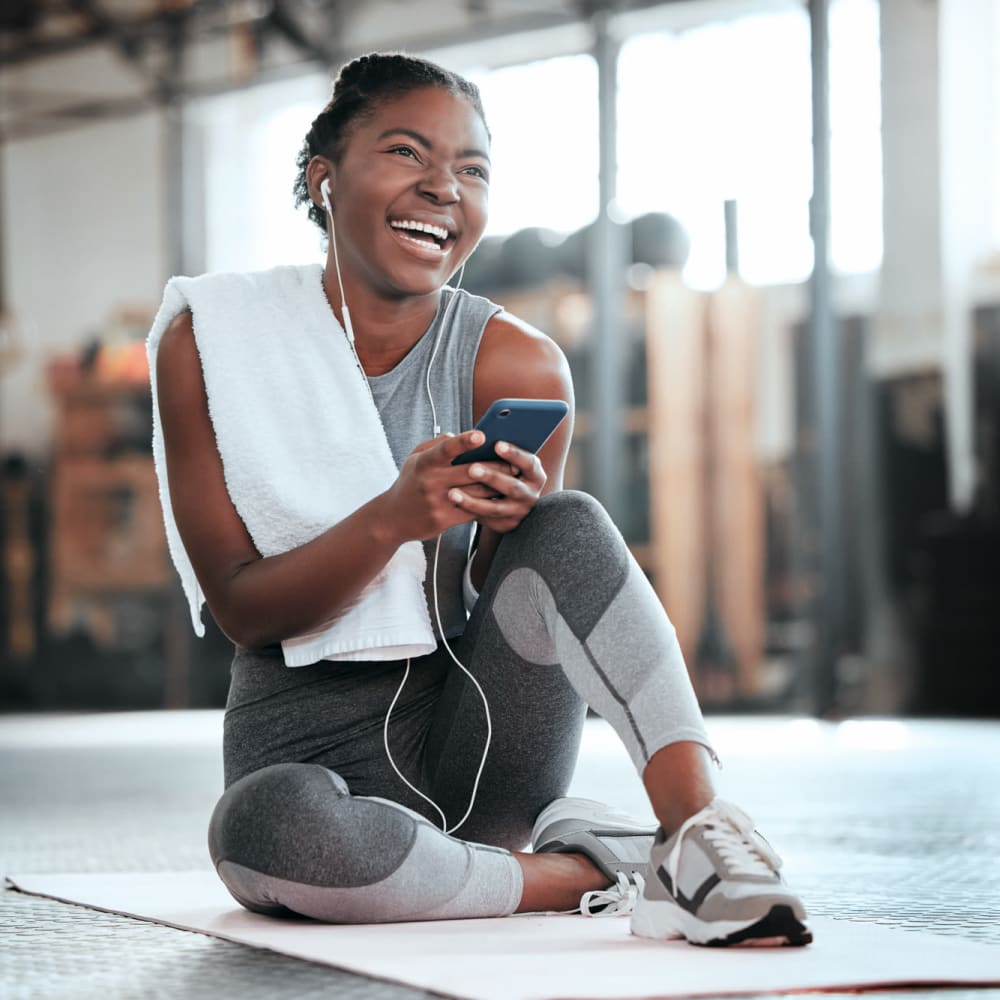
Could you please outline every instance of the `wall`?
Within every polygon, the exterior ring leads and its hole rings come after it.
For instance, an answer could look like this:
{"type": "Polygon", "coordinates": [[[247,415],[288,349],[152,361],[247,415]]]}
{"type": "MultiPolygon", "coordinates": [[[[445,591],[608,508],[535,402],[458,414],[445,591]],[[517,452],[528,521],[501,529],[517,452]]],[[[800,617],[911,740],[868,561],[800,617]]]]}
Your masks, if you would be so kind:
{"type": "Polygon", "coordinates": [[[993,302],[1000,301],[1000,269],[993,274],[993,295],[987,289],[988,261],[1000,252],[1000,227],[995,226],[1000,209],[1000,86],[1000,58],[996,46],[1000,21],[1000,0],[950,0],[940,5],[941,181],[940,216],[941,224],[943,359],[949,398],[948,422],[952,500],[957,508],[969,507],[977,490],[977,468],[974,452],[972,349],[972,312],[979,294],[993,302]]]}
{"type": "MultiPolygon", "coordinates": [[[[962,415],[968,408],[968,379],[963,367],[967,334],[958,320],[969,293],[969,272],[988,249],[1000,250],[1000,153],[995,140],[1000,121],[1000,0],[894,0],[882,4],[885,256],[873,367],[882,373],[948,364],[953,405],[951,433],[959,500],[969,492],[969,428],[962,415]]],[[[44,402],[43,366],[52,352],[75,348],[106,324],[116,303],[139,301],[153,307],[169,270],[163,126],[159,113],[148,113],[2,146],[4,292],[19,321],[27,355],[17,369],[0,376],[0,450],[19,448],[41,456],[47,448],[50,416],[44,402]]],[[[36,89],[94,86],[94,64],[82,75],[79,58],[46,60],[22,71],[36,89]]],[[[762,444],[766,453],[781,453],[787,445],[789,430],[785,409],[771,413],[762,444]]],[[[99,64],[109,86],[127,85],[127,73],[112,59],[99,64]]],[[[194,238],[185,249],[187,270],[197,270],[204,250],[194,238]]],[[[192,237],[198,220],[185,219],[185,231],[192,237]]],[[[187,212],[197,200],[189,186],[187,212]]]]}
{"type": "Polygon", "coordinates": [[[0,453],[19,449],[38,459],[47,453],[51,421],[44,380],[45,364],[54,353],[76,350],[92,335],[105,329],[117,305],[137,303],[155,308],[166,277],[163,156],[160,114],[152,112],[6,144],[2,147],[4,291],[19,328],[24,352],[17,366],[0,377],[0,453]]]}
{"type": "Polygon", "coordinates": [[[995,42],[1000,34],[1000,0],[896,0],[881,5],[884,184],[884,253],[873,368],[883,374],[941,367],[946,373],[949,460],[952,504],[959,509],[969,506],[975,490],[970,363],[970,310],[977,299],[1000,299],[1000,270],[988,263],[1000,250],[1000,140],[1000,59],[995,42]]]}

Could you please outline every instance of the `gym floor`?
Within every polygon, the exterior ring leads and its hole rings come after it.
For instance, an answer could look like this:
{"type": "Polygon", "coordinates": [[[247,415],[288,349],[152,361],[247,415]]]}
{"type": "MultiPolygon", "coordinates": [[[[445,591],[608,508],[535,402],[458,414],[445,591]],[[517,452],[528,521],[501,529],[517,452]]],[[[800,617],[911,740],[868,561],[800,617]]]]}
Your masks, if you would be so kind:
{"type": "MultiPolygon", "coordinates": [[[[788,881],[800,892],[812,914],[868,921],[1000,944],[1000,721],[850,720],[834,724],[809,719],[710,716],[707,725],[725,766],[719,775],[719,791],[748,811],[784,859],[788,881]]],[[[0,873],[164,871],[211,868],[205,845],[206,822],[221,787],[221,711],[0,717],[0,873]]],[[[411,1000],[428,994],[192,933],[7,891],[0,891],[0,995],[8,1000],[35,998],[227,998],[246,1000],[337,996],[349,1000],[411,1000]]],[[[590,719],[572,793],[605,800],[641,816],[649,816],[638,781],[614,735],[602,721],[590,719]]],[[[920,1000],[1000,1000],[1000,989],[919,990],[920,1000]]],[[[916,999],[918,991],[893,991],[879,997],[916,999]]]]}

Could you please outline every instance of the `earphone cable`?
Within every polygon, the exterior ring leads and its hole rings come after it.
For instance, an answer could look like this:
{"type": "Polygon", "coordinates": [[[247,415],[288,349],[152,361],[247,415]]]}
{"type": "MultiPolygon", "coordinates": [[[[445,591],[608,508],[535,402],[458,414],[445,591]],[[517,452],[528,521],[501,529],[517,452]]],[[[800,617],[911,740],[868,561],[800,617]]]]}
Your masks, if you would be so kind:
{"type": "Polygon", "coordinates": [[[408,788],[433,807],[441,818],[442,831],[450,835],[460,828],[467,820],[473,810],[492,739],[492,722],[488,700],[477,679],[457,657],[445,635],[441,620],[437,584],[437,573],[441,539],[439,534],[436,543],[433,570],[433,584],[435,615],[439,633],[444,646],[454,662],[470,680],[477,691],[483,703],[486,720],[486,741],[474,781],[468,807],[460,820],[450,827],[443,811],[434,800],[424,793],[405,777],[396,764],[389,747],[389,727],[391,715],[409,677],[411,660],[407,659],[404,674],[385,716],[383,728],[384,747],[391,767],[408,788]]]}
{"type": "Polygon", "coordinates": [[[449,317],[456,306],[458,297],[457,293],[461,286],[465,266],[464,261],[458,273],[458,279],[445,310],[444,315],[436,333],[432,351],[425,373],[425,390],[431,408],[433,436],[436,437],[442,432],[438,423],[436,409],[430,384],[431,374],[438,350],[443,331],[447,325],[449,317]]]}
{"type": "Polygon", "coordinates": [[[492,722],[488,700],[477,679],[457,657],[445,635],[440,616],[440,608],[438,596],[437,577],[438,561],[442,536],[438,535],[436,544],[433,571],[433,590],[436,621],[441,639],[447,651],[455,663],[469,679],[477,691],[483,703],[486,722],[486,739],[481,759],[474,781],[468,807],[460,820],[444,832],[451,834],[465,823],[471,813],[475,803],[481,778],[485,767],[492,739],[492,722]]]}
{"type": "Polygon", "coordinates": [[[355,343],[355,336],[346,297],[339,264],[335,222],[332,208],[329,198],[329,181],[325,178],[321,185],[321,195],[328,215],[330,230],[330,239],[341,300],[343,327],[353,356],[357,367],[374,405],[375,401],[368,378],[361,361],[355,343]]]}
{"type": "MultiPolygon", "coordinates": [[[[492,738],[492,725],[488,701],[478,681],[454,653],[445,635],[441,620],[437,581],[439,558],[442,535],[438,534],[436,542],[432,576],[435,616],[440,637],[451,658],[473,683],[483,702],[487,725],[487,737],[481,761],[476,774],[468,807],[458,823],[449,828],[446,816],[436,802],[418,788],[401,772],[392,755],[389,743],[389,731],[391,715],[407,683],[412,661],[407,658],[403,676],[387,711],[383,725],[383,742],[388,761],[394,772],[407,787],[432,807],[440,817],[442,830],[449,835],[465,823],[473,809],[492,738]]],[[[327,189],[329,183],[325,180],[321,190],[330,223],[332,248],[341,300],[344,329],[356,364],[374,405],[374,396],[356,348],[354,335],[340,271],[334,220],[327,189]]],[[[435,405],[430,385],[430,377],[443,331],[457,302],[457,293],[464,275],[464,262],[455,289],[447,305],[437,332],[425,376],[425,387],[432,414],[434,436],[440,434],[435,405]]]]}
{"type": "Polygon", "coordinates": [[[447,831],[447,820],[443,812],[434,800],[424,793],[405,777],[396,764],[391,752],[389,744],[389,727],[391,714],[404,688],[409,676],[411,660],[407,657],[404,674],[385,716],[383,727],[383,740],[387,758],[393,770],[408,788],[434,808],[440,817],[442,830],[447,831]]]}

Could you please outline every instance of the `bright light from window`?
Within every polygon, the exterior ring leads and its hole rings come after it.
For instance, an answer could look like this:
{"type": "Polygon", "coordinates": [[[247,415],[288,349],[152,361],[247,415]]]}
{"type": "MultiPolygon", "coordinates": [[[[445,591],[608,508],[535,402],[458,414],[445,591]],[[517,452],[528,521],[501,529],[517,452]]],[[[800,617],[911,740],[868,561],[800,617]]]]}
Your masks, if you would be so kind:
{"type": "Polygon", "coordinates": [[[205,148],[205,258],[207,270],[257,270],[279,265],[322,260],[321,235],[302,210],[294,210],[292,191],[297,153],[310,124],[327,99],[329,84],[320,77],[304,78],[202,101],[192,112],[201,129],[205,148]]]}
{"type": "MultiPolygon", "coordinates": [[[[625,218],[658,211],[673,214],[691,234],[692,250],[684,277],[694,287],[713,288],[722,281],[725,263],[723,202],[735,198],[739,211],[739,253],[742,276],[757,284],[806,280],[813,266],[808,216],[812,179],[809,25],[805,10],[795,8],[741,17],[676,34],[664,32],[635,37],[623,46],[619,64],[618,206],[625,218]]],[[[195,113],[202,123],[206,152],[206,263],[210,269],[251,269],[321,259],[319,233],[291,201],[295,155],[308,125],[328,96],[329,83],[320,74],[202,102],[195,113]]],[[[592,222],[598,207],[598,87],[596,63],[587,54],[468,74],[480,87],[494,139],[489,235],[505,235],[530,226],[568,234],[592,222]]],[[[882,257],[880,74],[877,0],[833,0],[830,17],[831,131],[831,256],[834,269],[848,273],[877,269],[882,257]]]]}
{"type": "Polygon", "coordinates": [[[584,55],[547,60],[486,73],[469,73],[470,78],[479,86],[493,138],[489,235],[505,235],[526,227],[541,227],[567,233],[590,223],[596,215],[598,202],[598,103],[596,63],[590,56],[584,55]]]}
{"type": "MultiPolygon", "coordinates": [[[[799,9],[747,16],[676,34],[665,32],[638,36],[623,45],[619,66],[618,203],[626,218],[660,210],[674,215],[692,234],[692,252],[684,277],[694,287],[713,288],[721,282],[725,267],[724,201],[738,201],[740,264],[744,278],[758,284],[807,280],[814,263],[808,215],[812,184],[810,41],[808,15],[799,9]]],[[[472,75],[481,88],[495,142],[490,234],[506,234],[532,225],[568,232],[588,224],[597,214],[597,72],[591,57],[579,55],[472,75]]],[[[882,249],[878,7],[875,0],[835,0],[831,7],[831,256],[834,269],[848,273],[878,268],[882,249]]]]}
{"type": "Polygon", "coordinates": [[[882,214],[881,79],[879,12],[876,0],[839,0],[831,6],[830,19],[831,208],[831,262],[834,269],[843,272],[871,271],[880,268],[883,250],[882,214]]]}
{"type": "Polygon", "coordinates": [[[745,277],[754,283],[807,278],[813,261],[808,228],[808,201],[811,188],[809,26],[804,12],[791,11],[714,24],[679,35],[651,35],[629,42],[622,51],[620,87],[619,198],[629,214],[665,210],[679,219],[692,235],[692,251],[684,276],[695,287],[713,288],[721,282],[725,268],[724,201],[734,198],[738,203],[740,266],[745,277]]]}

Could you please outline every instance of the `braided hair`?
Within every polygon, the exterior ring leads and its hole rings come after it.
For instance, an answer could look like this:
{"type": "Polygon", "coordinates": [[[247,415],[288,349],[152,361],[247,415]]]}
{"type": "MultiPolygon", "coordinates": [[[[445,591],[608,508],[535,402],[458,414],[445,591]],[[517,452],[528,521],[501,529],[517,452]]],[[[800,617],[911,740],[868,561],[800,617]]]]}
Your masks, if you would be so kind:
{"type": "Polygon", "coordinates": [[[480,93],[476,85],[457,74],[429,61],[400,53],[373,53],[362,56],[343,66],[334,84],[330,101],[313,121],[297,157],[297,172],[293,188],[295,206],[308,205],[308,216],[325,235],[326,227],[323,209],[312,202],[307,188],[306,169],[313,156],[324,155],[338,162],[352,127],[358,122],[374,114],[380,103],[416,90],[431,87],[441,88],[456,96],[465,96],[486,125],[480,93]]]}

